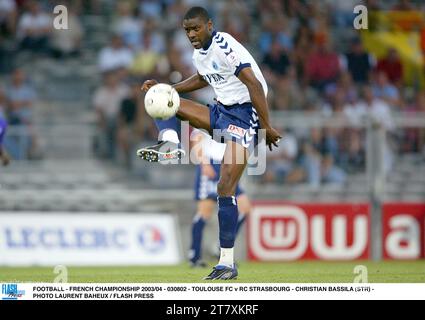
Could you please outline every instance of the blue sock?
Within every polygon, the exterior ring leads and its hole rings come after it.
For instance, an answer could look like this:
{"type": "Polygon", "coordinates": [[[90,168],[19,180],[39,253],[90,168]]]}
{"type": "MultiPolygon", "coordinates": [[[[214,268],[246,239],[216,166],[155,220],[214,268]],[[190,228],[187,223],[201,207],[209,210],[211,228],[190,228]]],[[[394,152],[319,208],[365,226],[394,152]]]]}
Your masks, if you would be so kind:
{"type": "Polygon", "coordinates": [[[205,225],[205,221],[201,216],[197,215],[196,215],[192,223],[192,241],[190,255],[190,261],[195,262],[201,258],[202,239],[203,231],[205,225]]]}
{"type": "Polygon", "coordinates": [[[169,119],[165,120],[161,120],[157,119],[154,120],[157,128],[161,136],[161,132],[165,130],[169,129],[173,130],[177,132],[178,130],[177,118],[174,116],[169,119]]]}
{"type": "Polygon", "coordinates": [[[236,234],[236,230],[238,219],[238,209],[236,199],[234,196],[228,197],[222,197],[218,196],[218,203],[219,209],[218,213],[219,227],[219,232],[220,248],[233,248],[235,240],[236,234]]]}
{"type": "Polygon", "coordinates": [[[243,225],[246,219],[246,214],[243,214],[239,213],[238,215],[238,219],[236,229],[236,236],[240,230],[241,226],[243,225]]]}

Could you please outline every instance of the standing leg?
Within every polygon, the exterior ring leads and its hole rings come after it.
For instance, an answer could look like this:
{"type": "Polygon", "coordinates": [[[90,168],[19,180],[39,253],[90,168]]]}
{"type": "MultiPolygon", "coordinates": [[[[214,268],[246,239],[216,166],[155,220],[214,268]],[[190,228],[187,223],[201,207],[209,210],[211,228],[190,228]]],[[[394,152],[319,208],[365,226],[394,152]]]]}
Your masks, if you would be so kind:
{"type": "Polygon", "coordinates": [[[238,274],[234,262],[234,245],[236,234],[238,219],[238,207],[235,195],[237,185],[247,164],[247,150],[242,146],[232,141],[228,141],[221,167],[220,178],[217,188],[219,209],[218,213],[219,227],[220,253],[220,259],[217,266],[215,266],[212,272],[204,279],[209,280],[217,279],[226,280],[236,278],[238,274]],[[237,160],[242,162],[238,164],[237,160]]]}
{"type": "Polygon", "coordinates": [[[220,178],[217,188],[219,212],[218,211],[219,225],[219,235],[221,251],[219,265],[233,266],[234,261],[233,254],[233,250],[238,220],[238,207],[235,195],[237,185],[246,166],[246,149],[237,143],[229,141],[227,145],[223,160],[221,167],[220,178]],[[237,159],[242,159],[241,163],[237,163],[237,159]]]}

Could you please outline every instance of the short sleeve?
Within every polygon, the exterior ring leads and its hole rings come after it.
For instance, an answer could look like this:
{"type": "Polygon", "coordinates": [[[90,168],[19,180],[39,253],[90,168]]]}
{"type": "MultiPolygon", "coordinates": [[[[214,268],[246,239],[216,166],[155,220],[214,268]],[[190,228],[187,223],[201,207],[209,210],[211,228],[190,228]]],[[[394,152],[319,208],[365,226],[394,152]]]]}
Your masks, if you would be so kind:
{"type": "Polygon", "coordinates": [[[243,68],[249,67],[252,65],[248,61],[244,61],[244,56],[239,48],[241,45],[234,39],[229,35],[223,35],[222,33],[218,33],[214,38],[214,40],[217,44],[220,51],[225,60],[226,64],[235,75],[238,76],[240,72],[243,68]]]}

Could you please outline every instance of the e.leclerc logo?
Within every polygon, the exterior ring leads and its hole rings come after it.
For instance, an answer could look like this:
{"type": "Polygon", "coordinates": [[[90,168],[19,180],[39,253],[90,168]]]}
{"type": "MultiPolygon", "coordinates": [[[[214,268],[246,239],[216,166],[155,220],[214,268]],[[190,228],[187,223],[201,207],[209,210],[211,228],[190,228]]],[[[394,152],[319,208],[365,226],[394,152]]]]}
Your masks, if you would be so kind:
{"type": "Polygon", "coordinates": [[[2,300],[17,300],[25,295],[25,290],[18,290],[18,285],[16,284],[2,284],[1,287],[2,300]]]}
{"type": "Polygon", "coordinates": [[[138,237],[140,245],[146,250],[152,253],[157,253],[157,252],[162,250],[165,246],[165,239],[163,235],[159,229],[157,227],[153,226],[144,226],[140,231],[138,237]]]}

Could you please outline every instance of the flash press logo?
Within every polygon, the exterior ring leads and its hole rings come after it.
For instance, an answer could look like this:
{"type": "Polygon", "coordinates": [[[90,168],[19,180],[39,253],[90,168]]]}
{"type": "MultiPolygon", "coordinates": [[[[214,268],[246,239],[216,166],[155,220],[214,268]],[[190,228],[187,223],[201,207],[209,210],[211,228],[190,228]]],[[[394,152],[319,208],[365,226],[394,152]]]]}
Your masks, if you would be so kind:
{"type": "Polygon", "coordinates": [[[25,293],[25,290],[18,290],[18,285],[16,284],[2,284],[2,300],[17,300],[17,299],[22,297],[25,293]]]}

